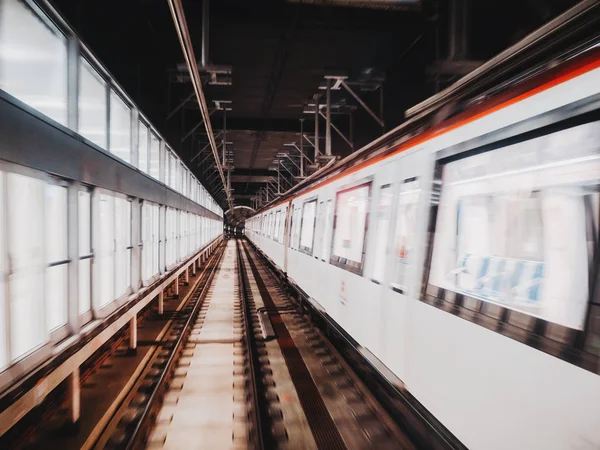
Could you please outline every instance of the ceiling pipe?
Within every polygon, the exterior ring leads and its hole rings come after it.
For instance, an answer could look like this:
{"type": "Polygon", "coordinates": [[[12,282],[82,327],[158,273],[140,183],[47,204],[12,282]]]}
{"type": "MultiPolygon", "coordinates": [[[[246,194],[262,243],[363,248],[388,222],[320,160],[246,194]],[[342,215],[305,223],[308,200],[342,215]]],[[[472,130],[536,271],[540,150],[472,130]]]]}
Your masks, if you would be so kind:
{"type": "Polygon", "coordinates": [[[202,5],[202,44],[201,63],[202,67],[207,67],[209,63],[209,14],[209,0],[203,0],[202,5]]]}
{"type": "Polygon", "coordinates": [[[173,18],[174,24],[182,49],[185,61],[202,115],[203,120],[218,172],[225,190],[228,204],[230,208],[234,206],[230,191],[227,190],[227,181],[221,164],[215,139],[210,119],[210,113],[207,106],[204,94],[197,64],[181,0],[167,0],[173,18]]]}
{"type": "Polygon", "coordinates": [[[420,0],[286,0],[291,3],[298,3],[319,5],[328,6],[335,6],[352,7],[391,10],[396,10],[415,9],[420,7],[420,0]]]}

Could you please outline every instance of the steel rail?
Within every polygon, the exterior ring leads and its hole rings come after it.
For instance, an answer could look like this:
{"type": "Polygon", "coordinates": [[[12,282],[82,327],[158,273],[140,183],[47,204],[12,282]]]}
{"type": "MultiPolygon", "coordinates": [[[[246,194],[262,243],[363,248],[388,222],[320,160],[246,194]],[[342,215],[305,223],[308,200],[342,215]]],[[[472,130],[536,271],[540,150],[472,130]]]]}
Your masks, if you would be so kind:
{"type": "Polygon", "coordinates": [[[243,252],[239,240],[236,238],[236,248],[238,260],[238,269],[239,289],[244,315],[244,324],[246,332],[246,337],[245,341],[246,345],[248,359],[250,386],[252,390],[252,402],[253,406],[252,419],[254,430],[253,438],[256,450],[261,450],[274,448],[271,435],[268,417],[268,408],[264,400],[265,396],[264,387],[261,380],[261,371],[258,352],[256,346],[256,340],[249,303],[249,290],[246,271],[243,259],[243,252]]]}
{"type": "MultiPolygon", "coordinates": [[[[133,430],[127,439],[126,445],[120,446],[127,450],[142,448],[145,444],[147,436],[145,432],[146,427],[151,425],[152,413],[153,408],[157,406],[160,395],[161,389],[167,385],[170,380],[170,373],[187,337],[188,333],[194,325],[197,316],[216,273],[222,261],[225,251],[225,246],[221,245],[219,252],[213,255],[214,263],[204,283],[195,289],[200,289],[200,294],[191,312],[190,312],[164,367],[145,405],[142,413],[133,430]]],[[[171,325],[172,329],[176,322],[171,325]]]]}

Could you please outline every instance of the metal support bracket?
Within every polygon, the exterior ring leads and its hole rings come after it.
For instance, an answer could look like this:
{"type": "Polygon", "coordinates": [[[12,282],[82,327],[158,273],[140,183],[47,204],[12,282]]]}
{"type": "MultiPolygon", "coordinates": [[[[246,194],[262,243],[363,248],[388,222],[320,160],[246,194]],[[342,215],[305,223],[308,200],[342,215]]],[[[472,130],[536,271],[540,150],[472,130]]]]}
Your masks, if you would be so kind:
{"type": "MultiPolygon", "coordinates": [[[[185,135],[181,140],[181,144],[182,143],[190,137],[198,128],[204,124],[204,120],[202,120],[196,125],[187,133],[185,135]]],[[[211,110],[210,110],[208,115],[209,117],[217,110],[216,108],[211,110]]]]}
{"type": "Polygon", "coordinates": [[[346,82],[344,79],[341,79],[340,85],[349,93],[350,93],[353,98],[371,115],[382,128],[386,126],[383,120],[367,106],[365,102],[358,96],[346,82]]]}
{"type": "MultiPolygon", "coordinates": [[[[348,137],[346,137],[330,120],[329,123],[330,127],[334,129],[338,134],[350,147],[350,148],[354,149],[354,145],[353,144],[348,137]]],[[[322,113],[324,112],[319,111],[319,114],[323,117],[327,117],[322,113]]],[[[327,155],[330,156],[332,155],[327,155]]]]}

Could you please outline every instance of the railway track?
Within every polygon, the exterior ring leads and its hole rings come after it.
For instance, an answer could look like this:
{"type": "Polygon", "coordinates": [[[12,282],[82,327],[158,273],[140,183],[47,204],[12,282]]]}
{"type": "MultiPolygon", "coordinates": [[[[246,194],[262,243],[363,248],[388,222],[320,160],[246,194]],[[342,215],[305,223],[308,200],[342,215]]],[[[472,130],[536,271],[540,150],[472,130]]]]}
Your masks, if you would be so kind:
{"type": "MultiPolygon", "coordinates": [[[[410,441],[377,403],[368,390],[323,335],[310,324],[284,290],[274,275],[245,240],[228,240],[210,261],[200,278],[189,288],[179,306],[170,311],[170,319],[156,339],[143,367],[130,378],[126,394],[115,409],[105,414],[101,432],[87,438],[82,448],[113,449],[173,449],[188,448],[283,449],[414,448],[410,441]]],[[[56,442],[48,441],[46,447],[56,447],[56,442]]]]}
{"type": "Polygon", "coordinates": [[[381,410],[373,398],[322,335],[314,330],[283,291],[275,278],[256,256],[244,240],[229,240],[222,263],[194,325],[195,337],[190,337],[186,347],[190,352],[179,361],[179,376],[173,379],[147,444],[151,449],[198,448],[233,448],[258,450],[275,448],[296,449],[413,448],[410,442],[381,410]]]}
{"type": "Polygon", "coordinates": [[[186,345],[194,323],[207,296],[213,279],[220,266],[223,255],[222,250],[214,255],[196,286],[188,294],[188,298],[177,307],[167,325],[156,339],[156,349],[152,354],[143,370],[136,376],[131,389],[119,408],[115,411],[103,432],[90,448],[101,449],[133,449],[144,448],[152,427],[162,404],[165,393],[177,373],[177,363],[186,350],[186,345]]]}

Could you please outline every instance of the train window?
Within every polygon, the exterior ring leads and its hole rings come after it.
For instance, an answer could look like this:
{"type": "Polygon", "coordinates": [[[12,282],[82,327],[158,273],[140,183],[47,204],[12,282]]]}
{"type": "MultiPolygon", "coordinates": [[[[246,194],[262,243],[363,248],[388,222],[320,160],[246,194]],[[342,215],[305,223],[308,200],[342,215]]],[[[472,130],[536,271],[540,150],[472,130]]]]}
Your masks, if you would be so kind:
{"type": "Polygon", "coordinates": [[[110,97],[110,138],[109,142],[110,152],[127,162],[131,162],[131,109],[122,99],[118,94],[111,90],[110,97]]]}
{"type": "Polygon", "coordinates": [[[0,88],[63,125],[67,125],[67,38],[48,20],[41,19],[24,1],[1,1],[0,11],[0,88]]]}
{"type": "Polygon", "coordinates": [[[180,189],[181,194],[187,197],[189,197],[188,186],[188,173],[186,167],[181,162],[180,180],[181,178],[180,187],[181,191],[180,189]]]}
{"type": "Polygon", "coordinates": [[[158,245],[159,237],[158,233],[159,229],[159,206],[155,204],[144,201],[142,205],[142,278],[146,286],[152,278],[158,273],[158,245]]]}
{"type": "Polygon", "coordinates": [[[187,214],[185,211],[181,211],[177,210],[178,220],[178,224],[179,242],[177,258],[177,261],[181,261],[187,254],[187,242],[188,244],[187,235],[187,214]]]}
{"type": "Polygon", "coordinates": [[[267,237],[271,239],[272,239],[273,235],[273,231],[274,219],[272,211],[267,217],[268,217],[268,232],[267,237]]]}
{"type": "Polygon", "coordinates": [[[275,231],[273,237],[275,241],[279,241],[280,220],[281,212],[281,211],[277,211],[275,214],[275,231]]]}
{"type": "Polygon", "coordinates": [[[301,224],[300,210],[299,206],[294,209],[293,217],[292,240],[291,245],[293,249],[298,250],[301,224]]]}
{"type": "Polygon", "coordinates": [[[130,283],[130,251],[131,213],[130,202],[123,198],[119,197],[115,197],[114,204],[114,220],[115,232],[114,231],[115,244],[115,275],[114,282],[115,288],[113,297],[118,298],[129,291],[130,283]]]}
{"type": "Polygon", "coordinates": [[[144,123],[140,121],[138,125],[138,163],[137,167],[145,173],[148,173],[148,158],[149,134],[148,127],[144,123]]]}
{"type": "Polygon", "coordinates": [[[263,233],[265,237],[268,237],[269,216],[268,214],[264,214],[266,215],[263,215],[263,233]]]}
{"type": "Polygon", "coordinates": [[[312,254],[314,237],[314,233],[316,214],[317,198],[304,203],[302,207],[302,212],[300,236],[300,241],[299,250],[308,254],[312,254]]]}
{"type": "Polygon", "coordinates": [[[78,133],[104,149],[107,148],[107,83],[90,64],[82,57],[80,57],[79,72],[78,121],[78,133]]]}
{"type": "Polygon", "coordinates": [[[395,255],[394,266],[394,271],[391,285],[394,290],[403,293],[406,291],[406,282],[410,260],[415,243],[417,206],[419,197],[419,187],[418,180],[414,178],[408,178],[401,184],[398,196],[394,241],[394,251],[395,255]]]}
{"type": "Polygon", "coordinates": [[[289,221],[287,229],[286,227],[287,241],[287,246],[291,248],[292,248],[293,244],[292,240],[293,238],[293,230],[295,226],[294,214],[294,210],[292,206],[290,204],[291,211],[289,215],[289,221]]]}
{"type": "Polygon", "coordinates": [[[115,273],[114,261],[115,255],[114,196],[106,194],[99,194],[96,220],[94,220],[94,246],[95,252],[94,259],[95,275],[93,280],[95,305],[99,309],[110,303],[114,298],[114,277],[115,273]]]}
{"type": "Polygon", "coordinates": [[[91,239],[91,194],[86,190],[81,190],[78,194],[78,249],[79,253],[78,272],[78,306],[80,315],[87,313],[91,308],[91,258],[92,254],[91,239]]]}
{"type": "Polygon", "coordinates": [[[380,283],[384,280],[387,255],[387,244],[389,232],[390,213],[392,202],[392,189],[390,184],[381,186],[379,193],[379,203],[375,213],[375,244],[372,262],[373,260],[372,280],[380,283]]]}
{"type": "Polygon", "coordinates": [[[46,261],[48,265],[46,271],[45,288],[46,292],[47,330],[51,331],[66,325],[68,318],[68,261],[67,188],[62,186],[47,184],[45,191],[45,197],[46,261]]]}
{"type": "Polygon", "coordinates": [[[315,231],[315,249],[314,254],[315,258],[322,257],[323,243],[323,239],[324,205],[324,201],[322,201],[317,204],[316,220],[315,231]]]}
{"type": "Polygon", "coordinates": [[[155,134],[151,132],[150,135],[150,143],[149,166],[149,174],[153,177],[158,180],[160,175],[160,142],[158,138],[155,134]]]}
{"type": "Polygon", "coordinates": [[[174,190],[176,190],[177,182],[177,177],[178,165],[176,157],[170,149],[167,149],[167,158],[169,163],[168,168],[168,185],[174,190]]]}
{"type": "Polygon", "coordinates": [[[178,234],[177,225],[177,211],[173,208],[167,208],[166,212],[165,243],[165,258],[166,266],[169,267],[176,263],[177,257],[178,234]]]}
{"type": "MultiPolygon", "coordinates": [[[[6,284],[6,277],[7,273],[6,262],[6,235],[5,216],[3,215],[3,220],[0,220],[0,321],[3,325],[2,328],[3,332],[0,333],[0,372],[8,365],[7,336],[4,324],[8,323],[7,311],[6,284]]],[[[4,196],[4,173],[0,170],[0,211],[5,212],[6,210],[6,202],[4,196]]]]}
{"type": "Polygon", "coordinates": [[[370,182],[341,191],[336,194],[336,206],[333,235],[333,245],[330,263],[339,266],[358,274],[362,274],[366,236],[368,211],[371,183],[370,182]]]}
{"type": "Polygon", "coordinates": [[[332,212],[332,201],[328,199],[325,212],[325,221],[323,229],[321,257],[323,261],[326,261],[327,255],[327,251],[330,246],[331,226],[333,210],[332,212]]]}
{"type": "Polygon", "coordinates": [[[287,208],[284,208],[281,212],[281,216],[279,232],[279,241],[283,244],[285,244],[284,239],[285,224],[286,220],[286,216],[287,208]]]}
{"type": "Polygon", "coordinates": [[[429,280],[431,284],[571,328],[583,329],[587,306],[590,268],[593,260],[591,249],[597,241],[600,159],[597,153],[598,131],[592,127],[598,123],[583,125],[493,151],[449,163],[443,167],[442,187],[429,280]]]}
{"type": "Polygon", "coordinates": [[[10,315],[9,338],[11,361],[15,361],[44,343],[46,335],[44,311],[44,272],[47,266],[44,256],[44,182],[38,179],[9,172],[6,176],[6,194],[8,215],[6,215],[8,260],[10,265],[10,271],[7,278],[9,285],[9,301],[8,310],[10,315]]]}

